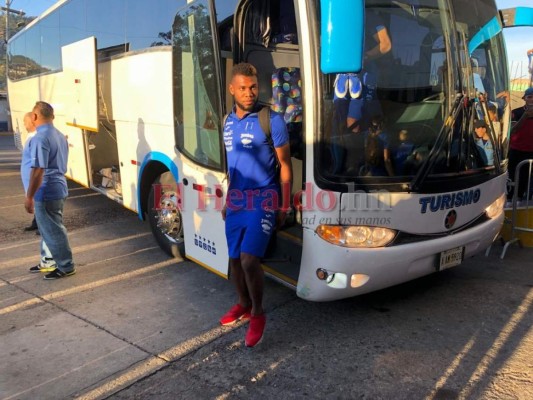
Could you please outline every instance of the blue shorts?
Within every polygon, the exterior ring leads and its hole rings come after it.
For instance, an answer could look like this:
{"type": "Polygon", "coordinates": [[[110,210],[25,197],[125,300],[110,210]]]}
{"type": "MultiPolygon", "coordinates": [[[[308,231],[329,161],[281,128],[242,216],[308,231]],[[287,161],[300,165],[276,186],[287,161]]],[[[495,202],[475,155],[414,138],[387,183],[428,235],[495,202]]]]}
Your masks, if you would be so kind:
{"type": "Polygon", "coordinates": [[[264,209],[261,205],[265,200],[265,198],[259,197],[254,200],[254,207],[243,207],[237,210],[228,207],[226,213],[225,230],[228,247],[229,258],[240,258],[241,253],[245,253],[253,255],[260,258],[264,256],[267,247],[271,236],[274,232],[276,227],[276,212],[272,209],[264,209]]]}

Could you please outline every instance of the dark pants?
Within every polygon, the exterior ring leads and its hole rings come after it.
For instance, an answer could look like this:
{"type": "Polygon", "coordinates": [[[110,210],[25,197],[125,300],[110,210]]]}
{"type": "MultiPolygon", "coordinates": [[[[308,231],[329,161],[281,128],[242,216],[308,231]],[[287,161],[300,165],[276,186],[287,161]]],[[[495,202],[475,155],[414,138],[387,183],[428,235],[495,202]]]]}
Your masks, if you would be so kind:
{"type": "MultiPolygon", "coordinates": [[[[511,181],[515,182],[515,186],[516,188],[515,175],[515,171],[517,166],[520,162],[524,160],[533,159],[533,152],[526,152],[513,149],[509,149],[509,176],[511,181]]],[[[524,196],[524,192],[527,190],[529,177],[529,167],[523,166],[520,170],[519,177],[519,181],[517,184],[517,194],[519,198],[528,198],[528,195],[524,196]]],[[[512,198],[513,194],[513,189],[512,187],[508,195],[508,198],[512,198]]]]}

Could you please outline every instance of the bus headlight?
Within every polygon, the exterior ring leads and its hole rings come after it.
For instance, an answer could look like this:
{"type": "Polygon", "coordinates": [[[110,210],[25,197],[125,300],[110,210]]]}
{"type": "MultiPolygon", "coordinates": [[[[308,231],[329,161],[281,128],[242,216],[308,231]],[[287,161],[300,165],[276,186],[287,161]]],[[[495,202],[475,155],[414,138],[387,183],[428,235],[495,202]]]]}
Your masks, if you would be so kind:
{"type": "Polygon", "coordinates": [[[316,233],[323,239],[331,243],[339,246],[355,248],[370,248],[383,247],[389,244],[394,238],[397,232],[388,228],[367,226],[352,226],[330,225],[319,225],[316,229],[316,233]]]}
{"type": "Polygon", "coordinates": [[[498,216],[503,210],[506,200],[506,194],[504,194],[501,196],[489,206],[485,209],[486,214],[488,218],[494,218],[498,216]]]}

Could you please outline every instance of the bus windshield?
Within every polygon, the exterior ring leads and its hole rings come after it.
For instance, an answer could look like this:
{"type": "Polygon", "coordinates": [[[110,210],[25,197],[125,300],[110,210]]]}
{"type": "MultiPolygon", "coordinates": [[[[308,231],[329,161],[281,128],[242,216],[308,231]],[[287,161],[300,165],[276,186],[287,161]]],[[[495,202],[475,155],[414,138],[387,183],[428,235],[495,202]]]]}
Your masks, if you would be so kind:
{"type": "MultiPolygon", "coordinates": [[[[462,105],[466,98],[495,105],[501,117],[507,105],[505,98],[497,97],[505,88],[505,66],[488,65],[487,60],[502,51],[501,32],[488,39],[487,35],[479,34],[498,14],[493,2],[487,0],[476,3],[477,12],[468,12],[463,0],[402,0],[398,1],[366,0],[365,5],[365,32],[363,69],[357,73],[322,74],[322,107],[323,127],[317,151],[317,173],[325,182],[344,183],[349,182],[363,185],[382,185],[388,183],[408,183],[425,167],[429,176],[494,171],[494,155],[487,157],[476,145],[476,139],[470,127],[474,118],[484,118],[483,107],[479,106],[480,115],[469,114],[462,105]],[[480,37],[485,38],[469,53],[468,46],[480,37]],[[429,168],[427,158],[433,158],[429,168]]],[[[497,138],[493,151],[503,152],[503,139],[497,138]]]]}

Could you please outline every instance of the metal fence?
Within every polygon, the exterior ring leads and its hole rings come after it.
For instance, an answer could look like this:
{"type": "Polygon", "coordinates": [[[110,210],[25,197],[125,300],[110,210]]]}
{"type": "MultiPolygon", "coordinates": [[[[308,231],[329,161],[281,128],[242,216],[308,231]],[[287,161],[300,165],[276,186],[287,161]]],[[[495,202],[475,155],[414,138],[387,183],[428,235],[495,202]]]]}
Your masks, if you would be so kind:
{"type": "Polygon", "coordinates": [[[513,190],[511,215],[511,219],[506,219],[506,223],[510,225],[510,239],[504,245],[500,258],[503,259],[508,249],[512,244],[516,243],[521,247],[523,246],[521,240],[517,235],[520,232],[533,233],[533,222],[532,179],[533,159],[522,160],[516,167],[514,182],[509,183],[513,190]],[[525,191],[517,189],[524,189],[522,185],[526,185],[525,191]],[[527,174],[527,179],[524,178],[524,174],[527,174]],[[521,180],[523,184],[520,185],[521,180]]]}

